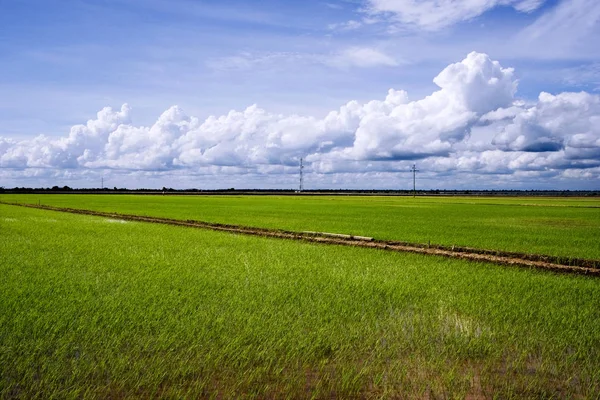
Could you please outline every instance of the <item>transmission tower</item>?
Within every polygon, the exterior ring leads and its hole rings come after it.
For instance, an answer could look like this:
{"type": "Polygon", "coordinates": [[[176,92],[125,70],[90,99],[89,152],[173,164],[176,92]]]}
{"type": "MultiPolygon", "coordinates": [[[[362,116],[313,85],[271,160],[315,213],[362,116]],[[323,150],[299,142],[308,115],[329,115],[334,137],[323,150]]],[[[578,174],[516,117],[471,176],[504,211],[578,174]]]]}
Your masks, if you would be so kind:
{"type": "Polygon", "coordinates": [[[416,172],[420,172],[418,171],[420,170],[416,169],[416,164],[413,164],[411,170],[413,173],[413,197],[417,196],[416,195],[416,172]]]}
{"type": "Polygon", "coordinates": [[[303,158],[300,159],[299,174],[299,191],[300,193],[303,189],[303,171],[304,167],[303,162],[303,158]]]}

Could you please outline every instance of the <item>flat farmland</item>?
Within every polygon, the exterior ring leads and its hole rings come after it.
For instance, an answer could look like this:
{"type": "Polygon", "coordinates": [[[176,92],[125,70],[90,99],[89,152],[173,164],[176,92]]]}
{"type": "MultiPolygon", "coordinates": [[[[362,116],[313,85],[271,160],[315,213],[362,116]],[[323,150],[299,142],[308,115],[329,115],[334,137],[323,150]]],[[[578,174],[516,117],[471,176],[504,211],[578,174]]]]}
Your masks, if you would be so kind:
{"type": "Polygon", "coordinates": [[[426,197],[340,196],[158,196],[136,195],[0,195],[0,201],[28,203],[102,211],[199,221],[298,231],[319,231],[368,236],[381,239],[454,246],[465,246],[486,249],[555,256],[600,259],[600,198],[525,198],[426,197]]]}
{"type": "MultiPolygon", "coordinates": [[[[0,205],[0,398],[483,398],[599,398],[600,391],[600,279],[429,256],[291,241],[0,205]]],[[[42,203],[73,207],[78,200],[80,208],[107,207],[112,211],[154,213],[173,212],[172,217],[206,219],[206,214],[236,223],[261,222],[260,214],[268,209],[267,204],[240,222],[244,209],[252,209],[254,198],[244,199],[245,207],[227,206],[235,199],[115,196],[40,196],[42,203]]],[[[282,209],[274,206],[269,224],[278,227],[299,203],[283,198],[282,209]]],[[[335,225],[332,217],[317,229],[359,227],[355,225],[335,225]]],[[[314,199],[310,209],[326,208],[327,199],[314,199]]],[[[563,218],[587,221],[592,214],[582,213],[563,218]]],[[[303,229],[298,216],[287,228],[303,229]]],[[[525,211],[545,208],[531,205],[525,211]]]]}

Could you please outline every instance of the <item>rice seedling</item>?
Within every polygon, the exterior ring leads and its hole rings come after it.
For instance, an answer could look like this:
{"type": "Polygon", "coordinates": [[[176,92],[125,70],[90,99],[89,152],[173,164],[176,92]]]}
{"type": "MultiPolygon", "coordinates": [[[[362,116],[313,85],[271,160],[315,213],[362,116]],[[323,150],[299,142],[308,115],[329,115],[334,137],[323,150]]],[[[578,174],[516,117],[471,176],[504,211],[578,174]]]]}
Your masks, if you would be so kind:
{"type": "Polygon", "coordinates": [[[413,397],[459,398],[478,396],[507,398],[600,397],[600,280],[426,256],[312,244],[134,222],[114,222],[109,219],[0,205],[0,398],[61,397],[215,397],[236,398],[413,397]]]}
{"type": "Polygon", "coordinates": [[[381,239],[459,246],[557,256],[600,259],[600,203],[599,199],[543,198],[443,198],[310,196],[188,196],[93,195],[2,195],[0,200],[49,205],[161,217],[301,231],[322,231],[375,237],[381,239]]]}

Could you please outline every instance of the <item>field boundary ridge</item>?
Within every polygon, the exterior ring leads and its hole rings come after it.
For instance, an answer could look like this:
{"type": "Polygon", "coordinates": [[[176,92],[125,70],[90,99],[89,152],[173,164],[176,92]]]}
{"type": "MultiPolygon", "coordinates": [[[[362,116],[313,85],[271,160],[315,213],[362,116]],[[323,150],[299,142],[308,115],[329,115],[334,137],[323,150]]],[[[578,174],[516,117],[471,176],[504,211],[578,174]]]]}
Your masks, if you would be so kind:
{"type": "Polygon", "coordinates": [[[194,220],[185,220],[110,212],[58,207],[37,204],[4,202],[0,200],[0,204],[85,215],[119,219],[140,222],[157,223],[171,225],[215,230],[241,234],[284,239],[301,240],[311,242],[370,248],[392,251],[441,256],[445,257],[498,264],[549,270],[559,272],[600,277],[600,260],[587,259],[511,252],[466,247],[381,240],[369,237],[335,233],[308,231],[292,231],[207,222],[194,220]]]}

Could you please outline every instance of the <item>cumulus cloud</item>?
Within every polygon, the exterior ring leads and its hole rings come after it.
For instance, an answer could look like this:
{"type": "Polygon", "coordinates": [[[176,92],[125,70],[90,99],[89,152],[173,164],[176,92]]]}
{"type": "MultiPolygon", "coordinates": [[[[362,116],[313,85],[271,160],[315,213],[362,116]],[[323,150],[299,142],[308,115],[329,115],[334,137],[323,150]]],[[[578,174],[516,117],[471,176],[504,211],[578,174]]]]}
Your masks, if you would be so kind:
{"type": "Polygon", "coordinates": [[[459,0],[368,0],[368,11],[372,14],[383,14],[390,15],[401,24],[433,31],[438,30],[462,21],[466,21],[474,18],[497,6],[509,6],[520,12],[531,12],[539,8],[546,0],[473,0],[469,1],[459,0]]]}
{"type": "Polygon", "coordinates": [[[364,105],[359,113],[360,117],[354,135],[354,145],[337,153],[341,156],[360,160],[377,159],[418,159],[435,155],[449,155],[455,144],[462,141],[468,136],[471,126],[484,114],[502,107],[510,105],[517,85],[512,69],[503,69],[498,62],[491,61],[487,55],[473,52],[462,61],[448,66],[433,80],[441,89],[420,100],[410,101],[406,92],[391,90],[383,102],[373,101],[364,105]]]}
{"type": "Polygon", "coordinates": [[[484,54],[472,52],[462,61],[449,65],[432,80],[440,88],[425,98],[411,100],[406,91],[390,89],[384,99],[363,103],[351,101],[321,118],[272,113],[255,105],[220,116],[211,116],[204,120],[188,115],[178,106],[169,107],[151,126],[134,125],[131,107],[124,105],[119,109],[105,108],[85,124],[73,126],[67,136],[56,138],[39,136],[30,140],[18,141],[0,137],[0,168],[13,174],[42,170],[69,171],[74,174],[101,170],[210,175],[284,175],[296,172],[296,165],[301,157],[309,162],[308,172],[316,174],[381,174],[405,170],[413,160],[427,159],[427,169],[438,177],[456,173],[508,175],[523,178],[535,175],[547,179],[592,179],[597,178],[600,165],[600,96],[584,92],[551,94],[542,92],[536,102],[526,102],[515,97],[518,83],[513,71],[484,54]]]}
{"type": "Polygon", "coordinates": [[[579,93],[562,93],[557,95],[541,92],[537,104],[515,108],[516,114],[499,127],[497,134],[491,143],[504,151],[546,152],[554,152],[563,151],[566,160],[575,159],[598,158],[598,140],[600,136],[600,129],[597,124],[600,120],[600,97],[583,92],[579,93]]]}

